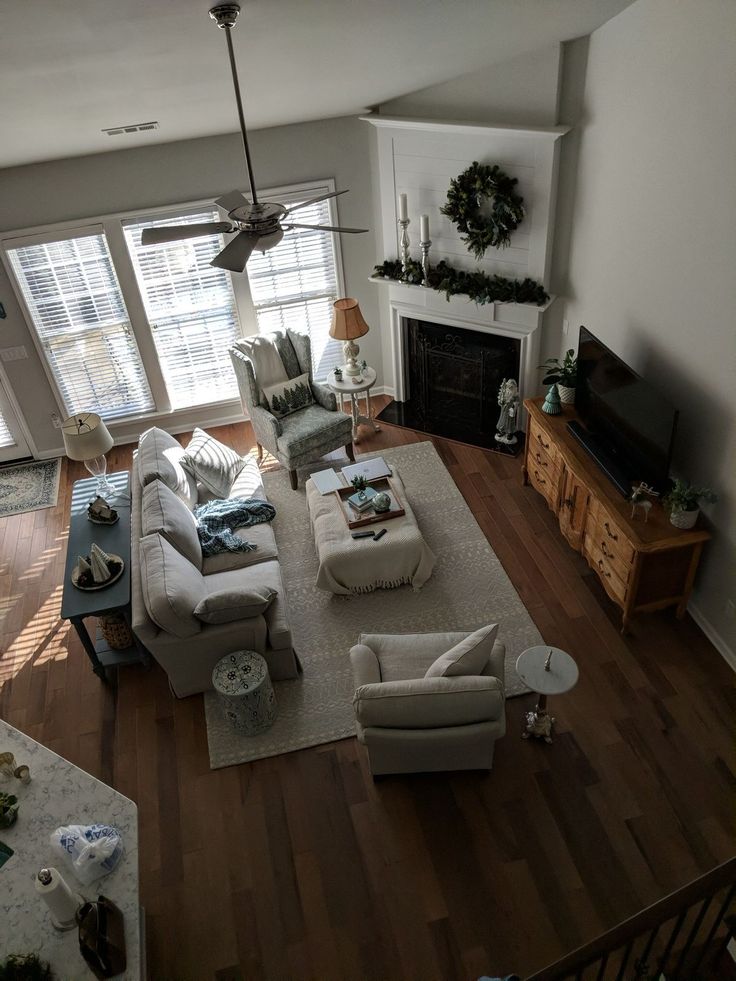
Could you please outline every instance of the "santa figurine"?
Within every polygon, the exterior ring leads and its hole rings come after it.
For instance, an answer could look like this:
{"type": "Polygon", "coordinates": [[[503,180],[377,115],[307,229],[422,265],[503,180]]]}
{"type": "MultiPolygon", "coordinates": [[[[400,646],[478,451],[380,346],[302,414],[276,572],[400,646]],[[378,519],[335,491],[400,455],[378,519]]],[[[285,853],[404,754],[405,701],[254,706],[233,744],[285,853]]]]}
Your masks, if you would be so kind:
{"type": "Polygon", "coordinates": [[[501,409],[496,428],[495,440],[506,445],[514,445],[517,441],[516,433],[520,402],[517,382],[513,379],[503,379],[499,389],[498,398],[498,403],[501,409]]]}

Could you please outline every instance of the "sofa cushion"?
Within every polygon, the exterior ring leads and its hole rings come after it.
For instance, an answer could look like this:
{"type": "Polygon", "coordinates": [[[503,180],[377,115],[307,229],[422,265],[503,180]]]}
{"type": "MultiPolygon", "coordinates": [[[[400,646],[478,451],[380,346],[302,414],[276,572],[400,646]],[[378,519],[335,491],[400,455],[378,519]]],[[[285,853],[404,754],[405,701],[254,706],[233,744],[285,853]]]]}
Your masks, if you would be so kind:
{"type": "Polygon", "coordinates": [[[338,444],[342,442],[347,443],[351,440],[352,424],[350,416],[341,412],[331,412],[318,405],[310,405],[301,411],[281,418],[282,433],[277,440],[277,446],[280,452],[288,456],[295,457],[319,448],[328,443],[338,444]]]}
{"type": "Polygon", "coordinates": [[[143,488],[141,514],[142,536],[159,533],[201,572],[203,559],[197,529],[197,523],[193,513],[173,491],[160,480],[154,480],[143,488]]]}
{"type": "Polygon", "coordinates": [[[181,460],[182,467],[207,489],[221,499],[227,499],[235,479],[245,465],[245,460],[230,448],[199,428],[195,428],[193,435],[181,460]]]}
{"type": "Polygon", "coordinates": [[[198,569],[181,554],[161,534],[151,534],[140,539],[139,550],[141,569],[141,579],[144,602],[150,618],[164,631],[181,638],[191,637],[202,629],[202,624],[194,615],[194,609],[206,593],[204,579],[198,569]]]}
{"type": "Polygon", "coordinates": [[[187,473],[181,463],[185,451],[175,438],[165,431],[156,427],[152,427],[141,435],[139,439],[137,459],[140,484],[144,487],[154,480],[160,480],[176,494],[192,510],[197,502],[196,482],[193,476],[187,473]]]}
{"type": "MultiPolygon", "coordinates": [[[[261,474],[254,456],[244,457],[245,462],[243,467],[236,477],[228,495],[228,499],[244,499],[255,498],[261,500],[267,500],[261,474]]],[[[198,503],[202,504],[219,497],[212,493],[202,484],[198,484],[198,503]]]]}
{"type": "Polygon", "coordinates": [[[233,530],[236,536],[256,545],[256,549],[252,551],[234,552],[227,551],[203,557],[201,571],[206,577],[216,573],[245,568],[270,560],[276,559],[278,555],[273,531],[270,523],[262,523],[257,525],[247,526],[233,530]]]}
{"type": "Polygon", "coordinates": [[[231,587],[211,593],[204,597],[194,609],[194,616],[206,623],[228,623],[236,620],[247,619],[265,612],[277,594],[271,587],[247,586],[234,583],[231,587]]]}
{"type": "Polygon", "coordinates": [[[271,413],[278,418],[281,418],[315,403],[310,385],[308,373],[304,373],[296,377],[270,386],[265,386],[263,390],[271,413]]]}
{"type": "Polygon", "coordinates": [[[426,671],[425,678],[482,675],[489,662],[498,630],[498,623],[480,628],[470,634],[435,660],[426,671]]]}
{"type": "Polygon", "coordinates": [[[405,729],[420,729],[473,724],[500,718],[504,710],[504,687],[496,677],[438,677],[360,685],[352,698],[357,720],[360,726],[405,729]]]}

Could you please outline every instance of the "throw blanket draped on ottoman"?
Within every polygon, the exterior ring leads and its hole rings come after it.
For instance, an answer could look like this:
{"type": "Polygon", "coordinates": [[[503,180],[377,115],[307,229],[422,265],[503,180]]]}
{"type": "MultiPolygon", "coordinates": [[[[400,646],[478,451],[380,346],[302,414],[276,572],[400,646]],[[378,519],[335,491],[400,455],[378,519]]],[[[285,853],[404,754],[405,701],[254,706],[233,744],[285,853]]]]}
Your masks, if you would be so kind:
{"type": "Polygon", "coordinates": [[[194,515],[197,520],[197,530],[202,549],[202,554],[206,557],[227,551],[236,552],[255,550],[257,546],[244,540],[233,533],[233,529],[273,520],[276,513],[275,508],[268,502],[256,499],[212,500],[194,509],[194,515]]]}

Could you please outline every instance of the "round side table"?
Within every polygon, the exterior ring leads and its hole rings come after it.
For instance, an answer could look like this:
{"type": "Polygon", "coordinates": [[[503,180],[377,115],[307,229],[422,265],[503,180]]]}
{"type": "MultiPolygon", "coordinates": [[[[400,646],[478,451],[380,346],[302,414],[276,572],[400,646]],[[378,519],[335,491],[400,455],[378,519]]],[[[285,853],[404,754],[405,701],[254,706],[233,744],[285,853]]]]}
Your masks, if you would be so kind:
{"type": "Polygon", "coordinates": [[[275,696],[265,660],[255,651],[240,651],[225,656],[218,661],[213,670],[212,683],[226,717],[233,728],[250,737],[269,728],[276,719],[277,711],[275,696]]]}
{"type": "Polygon", "coordinates": [[[370,398],[370,390],[376,382],[376,372],[373,368],[367,367],[357,376],[350,376],[345,373],[346,369],[343,365],[343,377],[339,380],[335,378],[334,370],[328,374],[326,382],[339,398],[342,408],[345,396],[349,396],[351,401],[351,412],[353,424],[352,436],[355,443],[359,442],[358,428],[361,423],[370,426],[375,433],[381,430],[376,423],[373,414],[370,398]],[[365,394],[367,415],[360,414],[359,409],[358,398],[360,394],[365,394]]]}
{"type": "Polygon", "coordinates": [[[572,689],[578,681],[579,673],[577,665],[572,657],[560,649],[547,646],[534,646],[522,652],[516,661],[516,671],[522,681],[533,691],[538,693],[539,697],[534,710],[526,714],[526,723],[522,738],[533,736],[542,738],[548,743],[552,743],[552,730],[555,720],[547,712],[547,696],[562,694],[572,689]]]}

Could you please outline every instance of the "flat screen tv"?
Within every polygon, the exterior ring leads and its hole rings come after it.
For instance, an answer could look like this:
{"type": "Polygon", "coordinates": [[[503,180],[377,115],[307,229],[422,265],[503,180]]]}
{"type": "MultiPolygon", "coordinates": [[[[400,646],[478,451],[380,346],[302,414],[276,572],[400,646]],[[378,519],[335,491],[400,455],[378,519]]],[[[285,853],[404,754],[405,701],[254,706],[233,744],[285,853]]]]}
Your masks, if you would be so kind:
{"type": "Polygon", "coordinates": [[[594,443],[629,485],[644,480],[660,492],[666,490],[678,413],[671,403],[591,333],[581,325],[578,352],[578,370],[576,390],[576,409],[594,443]]]}

